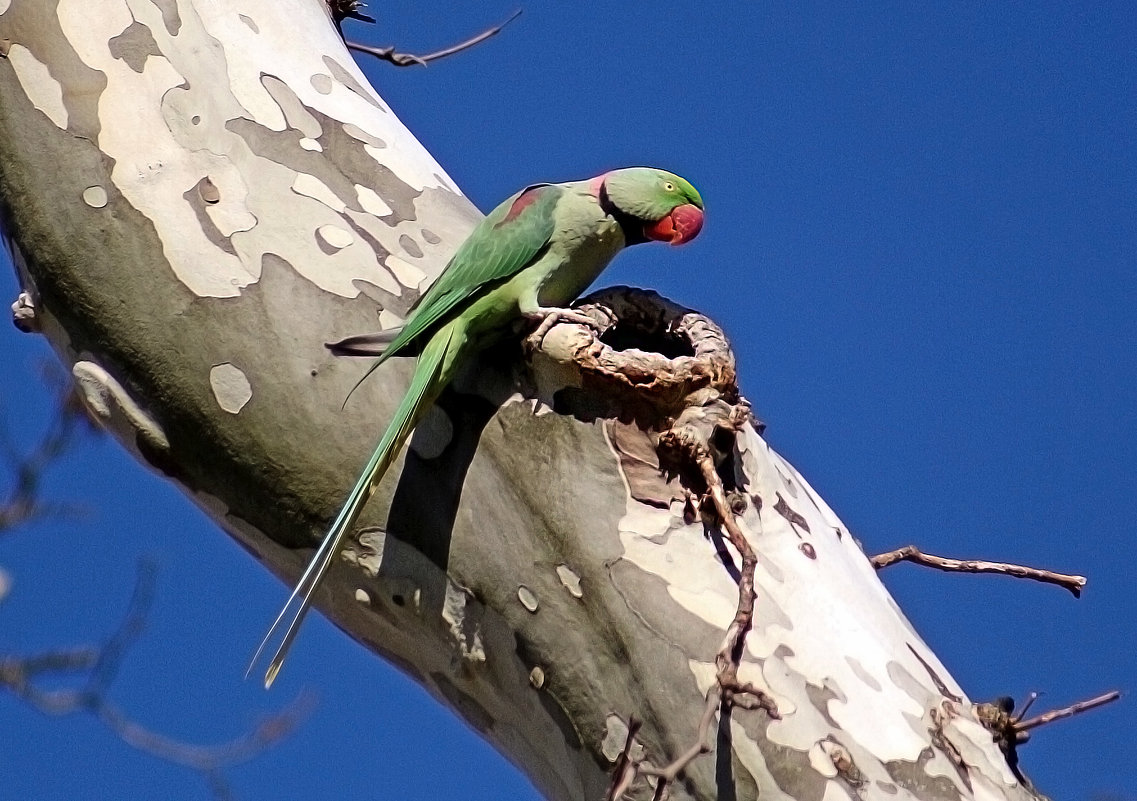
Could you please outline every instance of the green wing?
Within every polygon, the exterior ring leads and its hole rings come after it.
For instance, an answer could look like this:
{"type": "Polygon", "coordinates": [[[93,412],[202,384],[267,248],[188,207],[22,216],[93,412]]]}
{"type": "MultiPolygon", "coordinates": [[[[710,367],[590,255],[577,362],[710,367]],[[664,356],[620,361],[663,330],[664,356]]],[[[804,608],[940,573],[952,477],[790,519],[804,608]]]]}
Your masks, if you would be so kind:
{"type": "Polygon", "coordinates": [[[534,261],[547,246],[554,231],[554,208],[565,190],[560,185],[541,184],[528,187],[500,204],[481,222],[461,245],[437,280],[416,303],[401,332],[378,359],[376,366],[422,337],[431,335],[439,323],[460,312],[467,303],[495,285],[512,277],[534,261]]]}

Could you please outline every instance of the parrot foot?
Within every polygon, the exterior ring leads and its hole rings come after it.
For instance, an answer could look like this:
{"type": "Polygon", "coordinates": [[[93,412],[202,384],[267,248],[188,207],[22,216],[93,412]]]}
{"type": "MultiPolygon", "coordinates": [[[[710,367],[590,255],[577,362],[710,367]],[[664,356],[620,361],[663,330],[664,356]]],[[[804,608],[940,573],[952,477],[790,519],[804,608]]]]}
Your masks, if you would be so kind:
{"type": "Polygon", "coordinates": [[[602,333],[604,328],[601,324],[591,317],[575,310],[555,308],[540,308],[535,311],[525,314],[526,319],[534,321],[540,321],[538,326],[531,335],[526,338],[525,345],[531,352],[540,349],[544,338],[554,325],[560,322],[566,322],[585,326],[592,329],[598,333],[602,333]]]}

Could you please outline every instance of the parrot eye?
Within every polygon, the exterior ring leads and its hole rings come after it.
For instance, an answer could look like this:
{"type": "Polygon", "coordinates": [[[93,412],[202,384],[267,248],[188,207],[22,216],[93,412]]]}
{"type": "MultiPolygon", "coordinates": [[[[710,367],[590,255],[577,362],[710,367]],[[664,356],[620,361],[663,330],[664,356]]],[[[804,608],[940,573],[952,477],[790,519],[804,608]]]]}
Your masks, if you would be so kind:
{"type": "Polygon", "coordinates": [[[676,188],[672,182],[665,182],[662,187],[668,192],[674,192],[676,188]]]}

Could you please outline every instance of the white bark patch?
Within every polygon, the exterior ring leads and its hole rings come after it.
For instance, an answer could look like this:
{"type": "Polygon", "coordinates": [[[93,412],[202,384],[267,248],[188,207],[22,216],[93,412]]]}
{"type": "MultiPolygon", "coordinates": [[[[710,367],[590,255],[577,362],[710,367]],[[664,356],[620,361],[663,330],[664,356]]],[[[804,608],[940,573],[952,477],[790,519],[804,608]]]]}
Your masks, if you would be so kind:
{"type": "Polygon", "coordinates": [[[63,101],[63,86],[51,76],[46,65],[41,62],[23,45],[13,44],[8,53],[8,58],[23,90],[34,107],[45,114],[57,127],[66,130],[68,123],[68,113],[63,101]]]}
{"type": "Polygon", "coordinates": [[[151,446],[163,450],[169,450],[168,439],[161,428],[124,389],[121,384],[100,366],[91,361],[77,361],[72,369],[72,373],[87,408],[100,423],[119,432],[121,438],[128,442],[137,436],[147,441],[151,446]]]}
{"type": "Polygon", "coordinates": [[[483,663],[487,660],[481,633],[480,619],[482,612],[481,608],[465,590],[447,581],[445,597],[442,612],[443,619],[448,625],[450,633],[462,659],[468,662],[483,663]]]}
{"type": "Polygon", "coordinates": [[[828,741],[822,741],[814,744],[809,750],[808,756],[811,767],[821,775],[827,778],[835,778],[838,772],[834,763],[824,747],[828,741]]]}
{"type": "Polygon", "coordinates": [[[389,215],[393,212],[390,207],[375,191],[370,188],[356,184],[355,186],[357,197],[361,207],[367,212],[377,217],[384,217],[389,215]]]}
{"type": "MultiPolygon", "coordinates": [[[[210,208],[209,219],[222,222],[221,230],[244,230],[254,220],[244,207],[244,181],[228,160],[206,149],[189,150],[174,134],[181,129],[196,129],[199,138],[211,127],[191,124],[189,115],[180,115],[181,108],[163,101],[180,96],[174,89],[191,81],[163,56],[149,55],[139,72],[95,43],[113,38],[134,23],[148,26],[159,47],[170,41],[158,7],[140,3],[133,11],[122,1],[108,0],[100,5],[100,14],[91,14],[87,0],[60,0],[58,10],[61,27],[78,55],[86,64],[107,74],[108,84],[99,102],[99,117],[105,121],[98,139],[99,148],[115,160],[111,178],[126,200],[154,223],[166,257],[180,280],[197,295],[233,297],[259,274],[259,261],[247,270],[237,257],[218,248],[185,195],[207,176],[219,190],[223,200],[210,208]],[[113,124],[120,119],[133,119],[134,125],[113,124]]],[[[192,80],[215,84],[217,76],[197,75],[192,80]]],[[[184,24],[180,35],[192,37],[198,32],[184,24]]],[[[211,59],[199,59],[201,65],[213,64],[211,59]]]]}
{"type": "MultiPolygon", "coordinates": [[[[752,775],[757,778],[762,789],[760,794],[763,801],[797,801],[793,797],[784,792],[770,776],[770,772],[766,766],[765,757],[751,736],[739,724],[737,714],[731,717],[732,743],[736,756],[752,775]]],[[[717,679],[717,672],[714,664],[700,661],[690,661],[689,664],[700,692],[705,694],[717,679]]],[[[787,709],[782,706],[782,696],[770,693],[776,697],[780,713],[784,716],[795,713],[792,705],[787,709]]],[[[757,686],[763,687],[762,683],[756,682],[757,686]]]]}
{"type": "Polygon", "coordinates": [[[579,599],[583,597],[581,586],[580,577],[570,568],[566,565],[562,564],[557,566],[556,571],[562,584],[572,597],[579,599]]]}
{"type": "Polygon", "coordinates": [[[318,179],[308,174],[300,173],[295,176],[291,189],[297,194],[317,200],[329,208],[341,213],[346,210],[346,206],[333,191],[318,179]]]}
{"type": "Polygon", "coordinates": [[[21,291],[11,306],[13,324],[19,330],[25,333],[37,333],[41,331],[41,324],[37,317],[35,302],[31,294],[26,291],[21,291]]]}
{"type": "Polygon", "coordinates": [[[528,587],[522,585],[518,587],[517,595],[519,600],[524,608],[531,613],[536,613],[539,607],[539,600],[534,592],[528,587]]]}
{"type": "MultiPolygon", "coordinates": [[[[1014,786],[1018,783],[1007,763],[998,752],[992,753],[990,749],[978,745],[990,741],[991,733],[973,718],[961,713],[956,705],[945,700],[940,707],[940,719],[944,721],[942,732],[945,739],[953,745],[967,767],[974,786],[976,776],[981,776],[989,783],[987,795],[992,798],[1006,798],[1001,786],[1014,786]]],[[[984,797],[976,786],[975,798],[984,797]]]]}
{"type": "Polygon", "coordinates": [[[826,785],[824,793],[822,797],[822,801],[850,801],[850,795],[843,787],[841,782],[834,780],[830,780],[826,785]]]}
{"type": "Polygon", "coordinates": [[[389,255],[385,261],[386,266],[391,270],[400,284],[407,287],[416,288],[426,277],[426,272],[395,255],[389,255]]]}
{"type": "Polygon", "coordinates": [[[265,116],[251,118],[275,130],[283,130],[284,115],[261,84],[259,75],[266,70],[267,54],[274,52],[289,52],[289,59],[272,59],[272,74],[294,91],[302,102],[400,149],[399,159],[386,158],[382,162],[402,180],[418,189],[442,186],[453,192],[458,190],[417,140],[402,125],[368,86],[366,79],[327,23],[326,13],[317,2],[290,2],[257,20],[258,32],[254,32],[235,15],[201,13],[201,27],[219,46],[223,46],[229,66],[229,83],[247,111],[257,110],[265,116]],[[320,84],[328,91],[322,95],[313,85],[314,76],[321,76],[320,84]],[[355,86],[349,86],[337,77],[337,73],[351,79],[355,86]],[[314,40],[317,30],[327,37],[325,41],[314,40]],[[360,95],[355,87],[362,89],[367,95],[360,95]]]}
{"type": "Polygon", "coordinates": [[[387,146],[385,142],[371,134],[350,123],[344,124],[344,132],[350,136],[362,142],[372,145],[373,147],[381,149],[387,146]]]}
{"type": "MultiPolygon", "coordinates": [[[[246,203],[248,190],[241,175],[232,170],[227,169],[214,176],[206,176],[203,182],[199,184],[201,196],[206,205],[206,214],[219,233],[226,238],[231,238],[234,233],[248,231],[256,226],[258,220],[248,209],[246,203]]],[[[247,277],[247,273],[242,269],[242,277],[247,277]]]]}
{"type": "Polygon", "coordinates": [[[400,326],[403,319],[387,309],[382,309],[379,314],[380,330],[387,330],[400,326]]]}
{"type": "MultiPolygon", "coordinates": [[[[817,744],[842,731],[841,739],[867,751],[851,754],[858,769],[871,779],[889,780],[882,764],[892,760],[916,761],[929,742],[926,723],[929,704],[943,698],[935,683],[938,678],[948,693],[964,697],[952,678],[895,608],[865,556],[847,532],[840,520],[793,467],[748,429],[738,436],[748,493],[761,499],[761,504],[751,503],[737,521],[759,555],[756,577],[757,601],[753,631],[748,634],[740,676],[773,695],[784,718],[765,724],[767,739],[815,758],[817,744]]],[[[685,610],[721,630],[732,620],[737,604],[737,586],[699,523],[685,525],[677,511],[648,506],[632,499],[629,492],[626,515],[618,524],[625,559],[644,571],[662,578],[672,599],[685,610]]],[[[764,757],[741,727],[734,742],[739,759],[757,776],[763,771],[764,757]]],[[[698,686],[705,691],[714,680],[713,653],[690,661],[698,686]]],[[[645,620],[667,630],[666,610],[636,609],[645,620]]],[[[986,753],[992,750],[989,734],[975,746],[986,753]]]]}
{"type": "Polygon", "coordinates": [[[223,363],[213,367],[210,372],[210,385],[219,406],[225,411],[232,414],[238,414],[252,397],[252,388],[244,372],[231,363],[223,363]]]}
{"type": "MultiPolygon", "coordinates": [[[[112,160],[114,192],[151,221],[174,275],[197,296],[232,297],[259,279],[262,259],[268,253],[282,254],[294,269],[323,289],[351,298],[360,294],[353,280],[362,276],[391,292],[403,292],[392,270],[376,262],[376,250],[400,254],[401,220],[389,218],[397,208],[413,226],[415,194],[426,189],[458,192],[435,161],[372,92],[330,25],[321,4],[304,0],[279,0],[270,14],[240,16],[206,3],[180,2],[176,30],[170,33],[161,5],[145,0],[104,0],[95,15],[85,0],[58,0],[57,12],[62,30],[80,60],[109,79],[97,105],[102,124],[97,145],[112,160]],[[346,204],[356,207],[345,212],[370,219],[377,248],[336,246],[312,233],[325,225],[341,225],[346,204]],[[325,186],[351,162],[358,173],[364,146],[375,161],[377,181],[357,202],[350,186],[325,186]],[[118,59],[105,44],[129,29],[152,44],[144,59],[118,59]],[[310,160],[338,135],[363,144],[347,160],[321,165],[310,160]],[[200,196],[206,177],[217,194],[215,201],[200,196]],[[137,121],[129,126],[110,124],[123,118],[137,121]],[[289,60],[274,57],[278,52],[290,52],[289,60]],[[209,50],[211,58],[194,57],[209,50]]],[[[57,124],[66,125],[62,88],[39,67],[25,89],[57,124]]],[[[438,268],[447,255],[436,250],[423,252],[429,268],[438,268]]],[[[417,284],[425,274],[406,271],[417,284]]]]}
{"type": "Polygon", "coordinates": [[[313,114],[305,108],[291,88],[273,76],[261,76],[261,84],[270,95],[285,117],[286,127],[301,132],[306,139],[315,140],[322,136],[323,130],[321,124],[313,114]]]}
{"type": "Polygon", "coordinates": [[[381,529],[370,528],[361,531],[354,542],[348,544],[343,550],[343,560],[360,568],[371,578],[378,576],[385,550],[386,534],[381,529]]]}
{"type": "Polygon", "coordinates": [[[89,206],[93,208],[102,208],[106,206],[108,201],[108,196],[106,190],[101,186],[95,185],[86,188],[82,194],[83,201],[89,206]]]}
{"type": "Polygon", "coordinates": [[[321,244],[332,251],[336,251],[341,250],[351,245],[354,241],[354,237],[352,233],[341,227],[331,224],[322,226],[315,231],[316,235],[321,244]]]}
{"type": "MultiPolygon", "coordinates": [[[[627,724],[618,715],[609,714],[605,721],[605,734],[601,747],[602,752],[609,762],[615,762],[624,749],[629,731],[627,724]]],[[[642,755],[642,748],[637,744],[632,747],[636,750],[629,756],[637,757],[642,755]]]]}

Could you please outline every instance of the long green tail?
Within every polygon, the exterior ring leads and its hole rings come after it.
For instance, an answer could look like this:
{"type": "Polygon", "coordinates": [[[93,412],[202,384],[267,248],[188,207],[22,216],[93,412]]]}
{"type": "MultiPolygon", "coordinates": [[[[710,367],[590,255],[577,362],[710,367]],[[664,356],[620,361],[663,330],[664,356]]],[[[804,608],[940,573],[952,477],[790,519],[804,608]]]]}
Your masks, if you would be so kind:
{"type": "Polygon", "coordinates": [[[266,688],[270,687],[279,672],[288,651],[311,604],[315,592],[361,512],[416,425],[450,379],[453,367],[457,361],[451,347],[459,322],[455,321],[444,327],[429,340],[420,356],[410,385],[370,460],[286,603],[268,631],[250,662],[246,677],[251,673],[266,648],[288,617],[288,626],[266,672],[264,682],[266,688]]]}

